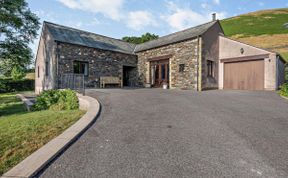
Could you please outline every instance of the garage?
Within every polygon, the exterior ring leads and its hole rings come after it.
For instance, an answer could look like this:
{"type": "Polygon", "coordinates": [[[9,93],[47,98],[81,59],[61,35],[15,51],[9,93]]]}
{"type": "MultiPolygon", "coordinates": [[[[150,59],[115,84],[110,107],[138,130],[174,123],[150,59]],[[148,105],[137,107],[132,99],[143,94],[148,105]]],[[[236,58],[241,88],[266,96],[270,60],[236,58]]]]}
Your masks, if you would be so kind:
{"type": "Polygon", "coordinates": [[[283,58],[277,53],[258,48],[250,45],[245,44],[241,42],[230,39],[226,37],[220,36],[219,39],[219,66],[218,70],[219,80],[219,89],[232,90],[277,90],[283,84],[285,80],[284,76],[285,72],[285,62],[283,58]]]}
{"type": "Polygon", "coordinates": [[[264,88],[264,59],[259,59],[257,60],[248,61],[228,62],[224,63],[224,89],[246,90],[263,90],[264,88]]]}

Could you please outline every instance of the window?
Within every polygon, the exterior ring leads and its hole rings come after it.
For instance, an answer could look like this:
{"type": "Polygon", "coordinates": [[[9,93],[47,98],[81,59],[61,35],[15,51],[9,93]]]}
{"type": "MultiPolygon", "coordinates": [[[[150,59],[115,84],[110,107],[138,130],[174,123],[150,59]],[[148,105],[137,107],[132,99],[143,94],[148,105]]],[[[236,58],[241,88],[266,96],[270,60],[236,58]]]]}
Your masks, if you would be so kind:
{"type": "Polygon", "coordinates": [[[185,68],[185,64],[179,64],[179,72],[184,72],[185,68]]]}
{"type": "Polygon", "coordinates": [[[165,80],[166,75],[166,71],[165,64],[162,64],[161,66],[162,80],[165,80]]]}
{"type": "Polygon", "coordinates": [[[45,75],[48,76],[49,74],[49,63],[47,62],[45,62],[45,75]]]}
{"type": "Polygon", "coordinates": [[[37,73],[39,79],[40,77],[40,67],[38,65],[37,69],[37,73]]]}
{"type": "Polygon", "coordinates": [[[74,73],[77,74],[85,74],[83,75],[88,76],[88,64],[89,66],[88,62],[74,61],[73,67],[74,69],[74,73]]]}
{"type": "Polygon", "coordinates": [[[213,61],[207,60],[207,76],[210,77],[214,77],[214,68],[213,68],[214,66],[214,62],[213,61]]]}

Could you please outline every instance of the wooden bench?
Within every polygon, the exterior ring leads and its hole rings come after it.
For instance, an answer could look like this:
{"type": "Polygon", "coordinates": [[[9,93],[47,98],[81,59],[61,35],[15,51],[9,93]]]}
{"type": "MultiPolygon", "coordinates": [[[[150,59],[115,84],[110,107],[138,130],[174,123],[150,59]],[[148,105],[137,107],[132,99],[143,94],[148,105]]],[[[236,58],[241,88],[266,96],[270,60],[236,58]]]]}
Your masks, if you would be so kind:
{"type": "Polygon", "coordinates": [[[105,85],[110,84],[116,84],[120,86],[122,89],[122,80],[118,77],[109,77],[105,76],[107,77],[100,77],[100,88],[105,88],[105,85]]]}

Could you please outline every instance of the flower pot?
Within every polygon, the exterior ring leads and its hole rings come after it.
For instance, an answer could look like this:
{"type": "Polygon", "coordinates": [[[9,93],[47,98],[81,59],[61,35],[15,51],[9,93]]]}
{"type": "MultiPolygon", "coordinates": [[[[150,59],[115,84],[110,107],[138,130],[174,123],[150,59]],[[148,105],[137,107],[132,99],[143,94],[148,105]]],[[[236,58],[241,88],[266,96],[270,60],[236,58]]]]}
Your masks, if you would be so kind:
{"type": "Polygon", "coordinates": [[[168,89],[168,84],[164,83],[166,84],[163,84],[163,89],[168,89]]]}

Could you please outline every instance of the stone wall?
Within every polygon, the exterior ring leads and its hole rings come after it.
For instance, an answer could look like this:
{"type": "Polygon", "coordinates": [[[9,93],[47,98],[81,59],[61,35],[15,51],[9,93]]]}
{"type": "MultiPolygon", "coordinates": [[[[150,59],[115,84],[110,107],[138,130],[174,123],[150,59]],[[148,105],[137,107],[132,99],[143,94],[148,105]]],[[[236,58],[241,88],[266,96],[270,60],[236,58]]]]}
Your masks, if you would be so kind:
{"type": "Polygon", "coordinates": [[[170,79],[169,84],[170,88],[189,89],[197,89],[197,71],[198,43],[198,39],[196,38],[194,39],[185,41],[161,47],[140,52],[137,53],[138,57],[138,61],[139,85],[143,86],[148,83],[150,83],[150,62],[146,59],[172,54],[172,56],[169,60],[170,72],[169,76],[170,79]],[[179,72],[179,65],[184,63],[185,67],[184,72],[179,72]]]}
{"type": "Polygon", "coordinates": [[[136,67],[132,71],[134,78],[131,78],[131,83],[137,83],[137,56],[133,55],[116,52],[103,50],[76,45],[64,43],[59,43],[58,48],[59,53],[58,58],[58,86],[61,86],[61,75],[65,73],[73,73],[73,61],[79,61],[88,62],[89,66],[89,71],[88,69],[89,75],[85,79],[86,87],[100,87],[100,76],[107,76],[120,77],[122,80],[123,74],[123,66],[127,66],[136,67]]]}

